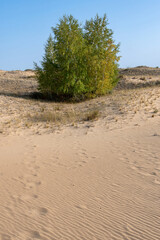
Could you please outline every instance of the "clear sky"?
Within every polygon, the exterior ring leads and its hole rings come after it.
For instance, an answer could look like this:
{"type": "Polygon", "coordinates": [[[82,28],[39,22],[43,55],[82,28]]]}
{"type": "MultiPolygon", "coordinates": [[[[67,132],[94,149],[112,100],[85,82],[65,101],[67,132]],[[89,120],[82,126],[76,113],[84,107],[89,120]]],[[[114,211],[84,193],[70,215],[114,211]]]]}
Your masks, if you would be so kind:
{"type": "Polygon", "coordinates": [[[120,67],[133,67],[141,65],[154,66],[152,67],[160,66],[160,0],[82,0],[78,1],[74,0],[0,0],[0,69],[7,70],[23,70],[29,68],[33,68],[33,62],[40,62],[44,53],[44,45],[51,31],[51,27],[56,25],[61,17],[65,14],[71,14],[82,23],[85,23],[85,20],[95,16],[98,13],[101,17],[106,12],[109,22],[109,28],[113,29],[115,42],[121,44],[120,49],[121,60],[120,61],[120,67]]]}

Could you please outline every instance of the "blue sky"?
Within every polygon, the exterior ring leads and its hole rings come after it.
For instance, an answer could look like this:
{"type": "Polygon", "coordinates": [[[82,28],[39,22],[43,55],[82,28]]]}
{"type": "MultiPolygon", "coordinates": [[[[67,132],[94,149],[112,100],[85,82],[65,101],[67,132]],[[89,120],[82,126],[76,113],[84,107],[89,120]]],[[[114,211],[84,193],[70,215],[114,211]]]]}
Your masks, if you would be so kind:
{"type": "Polygon", "coordinates": [[[33,62],[40,62],[44,53],[44,45],[51,31],[51,27],[57,25],[59,18],[66,14],[71,14],[82,23],[85,23],[85,20],[95,16],[98,13],[101,17],[106,12],[109,22],[109,27],[114,31],[114,39],[116,43],[120,43],[120,55],[122,56],[120,62],[120,67],[133,67],[141,65],[154,66],[152,67],[160,66],[160,0],[82,0],[80,1],[72,0],[5,0],[0,0],[0,69],[9,70],[23,70],[27,68],[33,68],[33,62]]]}

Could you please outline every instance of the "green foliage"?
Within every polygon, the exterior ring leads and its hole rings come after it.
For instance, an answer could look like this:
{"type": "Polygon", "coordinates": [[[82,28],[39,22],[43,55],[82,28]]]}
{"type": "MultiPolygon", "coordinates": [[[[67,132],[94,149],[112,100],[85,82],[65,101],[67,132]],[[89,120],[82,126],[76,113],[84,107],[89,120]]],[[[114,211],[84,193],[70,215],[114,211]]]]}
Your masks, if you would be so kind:
{"type": "Polygon", "coordinates": [[[103,18],[101,18],[97,15],[95,18],[90,20],[91,21],[86,21],[85,28],[84,38],[86,39],[86,43],[88,47],[89,52],[88,57],[87,67],[88,67],[87,71],[88,75],[88,92],[94,93],[97,95],[105,94],[107,92],[111,90],[117,81],[117,63],[119,59],[117,56],[118,50],[119,45],[115,45],[112,37],[113,31],[107,28],[108,22],[105,14],[103,18]]]}
{"type": "Polygon", "coordinates": [[[52,30],[54,34],[54,40],[50,34],[45,47],[45,54],[41,63],[42,67],[35,64],[36,74],[39,85],[39,90],[43,93],[48,95],[67,96],[74,96],[74,97],[83,95],[88,96],[101,95],[106,93],[112,89],[117,82],[117,64],[119,60],[117,56],[119,45],[115,45],[113,38],[113,31],[107,28],[108,22],[105,14],[101,19],[98,15],[93,19],[86,21],[84,28],[79,25],[78,20],[75,19],[71,16],[64,16],[52,30]]]}

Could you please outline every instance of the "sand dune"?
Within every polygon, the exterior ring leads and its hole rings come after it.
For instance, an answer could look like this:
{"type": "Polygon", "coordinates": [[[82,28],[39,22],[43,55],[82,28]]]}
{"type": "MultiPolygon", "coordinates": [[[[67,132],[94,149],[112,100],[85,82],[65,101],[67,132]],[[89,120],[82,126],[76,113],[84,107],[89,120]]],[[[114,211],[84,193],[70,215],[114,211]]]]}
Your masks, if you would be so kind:
{"type": "MultiPolygon", "coordinates": [[[[46,122],[33,122],[29,128],[24,125],[25,121],[20,110],[23,106],[25,113],[30,109],[40,109],[38,104],[45,105],[47,109],[53,107],[52,103],[37,102],[17,97],[0,95],[1,111],[0,158],[0,240],[31,240],[35,239],[50,240],[64,239],[69,240],[118,240],[122,239],[131,240],[160,240],[160,117],[159,113],[160,102],[159,87],[150,87],[150,88],[134,90],[127,92],[120,90],[111,96],[98,99],[72,106],[72,108],[89,109],[94,106],[99,106],[100,116],[96,121],[80,121],[57,125],[52,122],[48,122],[48,128],[45,127],[46,122]],[[16,116],[20,118],[19,128],[14,121],[16,116]],[[3,108],[8,103],[8,109],[3,108]],[[5,123],[10,120],[10,125],[5,123]],[[119,91],[121,91],[121,99],[119,95],[119,91]],[[12,102],[13,108],[9,107],[12,102]]],[[[66,103],[66,111],[70,111],[70,105],[66,103]]]]}

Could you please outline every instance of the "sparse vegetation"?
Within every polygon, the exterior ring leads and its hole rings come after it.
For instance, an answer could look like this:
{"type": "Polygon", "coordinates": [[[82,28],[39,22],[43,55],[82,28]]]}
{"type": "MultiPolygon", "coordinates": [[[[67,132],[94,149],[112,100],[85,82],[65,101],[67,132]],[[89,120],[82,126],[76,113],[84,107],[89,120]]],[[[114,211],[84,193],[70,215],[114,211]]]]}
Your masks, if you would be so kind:
{"type": "Polygon", "coordinates": [[[100,120],[102,126],[106,126],[108,128],[114,125],[115,127],[125,123],[126,119],[129,118],[131,122],[135,115],[139,114],[150,119],[153,114],[153,118],[159,117],[159,108],[158,101],[160,93],[160,89],[158,85],[152,83],[158,81],[159,77],[153,74],[149,85],[146,85],[149,76],[151,70],[157,73],[158,69],[151,69],[147,68],[148,74],[141,75],[143,74],[136,75],[137,80],[133,79],[134,74],[128,76],[124,74],[124,78],[120,80],[119,84],[112,94],[89,100],[80,103],[62,102],[49,101],[44,99],[34,98],[32,96],[33,92],[36,92],[37,84],[35,78],[27,79],[24,77],[33,75],[33,73],[28,71],[26,72],[16,71],[11,73],[6,71],[0,71],[0,81],[1,103],[4,107],[1,110],[1,117],[0,130],[4,130],[0,134],[5,134],[10,131],[17,132],[21,131],[21,129],[26,129],[30,130],[35,134],[40,134],[44,132],[49,133],[59,129],[64,125],[77,127],[75,128],[85,127],[86,131],[91,126],[95,124],[93,121],[100,120]],[[140,80],[138,79],[142,76],[146,76],[147,81],[142,81],[140,87],[139,84],[140,80]],[[120,82],[124,85],[119,86],[120,82]]]}

